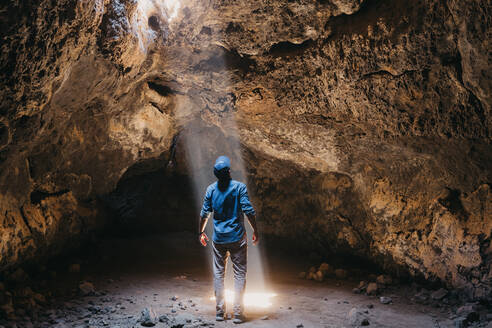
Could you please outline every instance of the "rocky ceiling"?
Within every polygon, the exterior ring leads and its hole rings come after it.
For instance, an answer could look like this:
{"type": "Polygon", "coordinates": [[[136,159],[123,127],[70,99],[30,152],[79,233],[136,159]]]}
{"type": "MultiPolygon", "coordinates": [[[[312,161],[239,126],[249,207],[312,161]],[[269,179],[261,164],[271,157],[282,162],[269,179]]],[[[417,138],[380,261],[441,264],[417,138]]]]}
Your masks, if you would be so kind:
{"type": "MultiPolygon", "coordinates": [[[[111,210],[105,201],[126,178],[160,170],[167,177],[189,174],[190,152],[186,152],[186,139],[198,144],[204,156],[191,158],[199,170],[208,170],[212,158],[227,148],[237,160],[242,155],[263,233],[304,241],[313,247],[367,257],[391,270],[443,281],[452,287],[465,289],[471,297],[491,297],[492,286],[491,99],[491,72],[490,65],[491,1],[425,0],[304,0],[300,1],[232,0],[66,0],[16,1],[1,4],[0,175],[0,265],[4,268],[58,251],[69,243],[108,224],[111,210]]],[[[161,186],[179,214],[181,196],[172,192],[174,184],[161,186]]]]}

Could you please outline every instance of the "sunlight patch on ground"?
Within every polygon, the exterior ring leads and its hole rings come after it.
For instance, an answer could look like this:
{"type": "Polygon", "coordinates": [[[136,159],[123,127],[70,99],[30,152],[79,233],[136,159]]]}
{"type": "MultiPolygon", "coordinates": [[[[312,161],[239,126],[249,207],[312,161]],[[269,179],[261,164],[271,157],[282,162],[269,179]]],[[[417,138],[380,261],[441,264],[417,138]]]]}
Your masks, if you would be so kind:
{"type": "MultiPolygon", "coordinates": [[[[278,295],[274,293],[260,292],[246,292],[244,296],[244,306],[246,307],[267,308],[273,305],[272,299],[278,295]]],[[[234,291],[226,289],[225,294],[226,302],[228,305],[232,305],[234,301],[234,291]]],[[[215,297],[211,297],[210,299],[215,301],[215,297]]]]}

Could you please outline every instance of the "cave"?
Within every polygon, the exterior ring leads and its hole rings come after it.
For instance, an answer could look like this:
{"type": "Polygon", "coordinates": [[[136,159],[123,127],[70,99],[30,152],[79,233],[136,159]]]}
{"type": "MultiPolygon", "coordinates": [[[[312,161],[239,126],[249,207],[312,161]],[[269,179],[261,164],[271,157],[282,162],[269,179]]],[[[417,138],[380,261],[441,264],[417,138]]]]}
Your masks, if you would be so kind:
{"type": "Polygon", "coordinates": [[[243,327],[492,327],[492,95],[491,62],[492,6],[489,0],[302,0],[298,1],[260,0],[25,0],[1,2],[0,117],[0,328],[59,327],[228,327],[235,321],[228,294],[234,280],[230,265],[226,271],[226,311],[223,323],[216,320],[212,252],[215,219],[210,217],[205,232],[210,239],[205,248],[199,243],[200,214],[207,186],[215,182],[214,163],[221,154],[229,157],[231,178],[244,183],[256,214],[258,245],[253,245],[249,214],[244,217],[248,254],[243,327]]]}

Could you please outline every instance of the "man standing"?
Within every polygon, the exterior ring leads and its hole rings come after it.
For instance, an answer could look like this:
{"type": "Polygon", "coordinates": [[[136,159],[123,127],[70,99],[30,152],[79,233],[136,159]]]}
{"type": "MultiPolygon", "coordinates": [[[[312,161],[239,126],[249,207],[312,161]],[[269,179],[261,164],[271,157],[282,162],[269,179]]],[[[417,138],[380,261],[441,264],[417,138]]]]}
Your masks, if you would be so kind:
{"type": "Polygon", "coordinates": [[[219,156],[216,161],[214,167],[214,174],[218,180],[207,188],[200,216],[199,235],[199,240],[203,247],[207,245],[208,238],[204,231],[210,213],[213,212],[214,231],[212,244],[213,248],[213,259],[214,285],[216,301],[216,321],[223,321],[225,313],[224,280],[227,258],[230,254],[233,266],[235,295],[234,300],[234,323],[242,323],[245,319],[243,313],[243,299],[246,281],[247,261],[247,239],[244,224],[244,213],[253,229],[252,241],[255,246],[258,241],[258,232],[256,224],[255,212],[248,198],[247,188],[245,184],[231,179],[230,172],[230,159],[225,156],[219,156]]]}

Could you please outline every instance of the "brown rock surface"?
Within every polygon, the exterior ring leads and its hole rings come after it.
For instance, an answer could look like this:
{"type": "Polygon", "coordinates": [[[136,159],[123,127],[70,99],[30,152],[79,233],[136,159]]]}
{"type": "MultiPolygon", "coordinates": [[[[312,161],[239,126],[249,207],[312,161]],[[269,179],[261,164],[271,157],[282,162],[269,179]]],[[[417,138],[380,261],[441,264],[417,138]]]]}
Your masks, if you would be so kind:
{"type": "Polygon", "coordinates": [[[102,201],[109,199],[110,210],[121,216],[156,217],[155,213],[133,211],[148,193],[156,191],[152,176],[142,179],[142,174],[158,174],[161,190],[141,208],[158,207],[167,201],[163,215],[192,212],[173,191],[176,180],[193,172],[208,172],[212,158],[227,151],[237,163],[242,153],[251,193],[261,218],[261,229],[265,234],[302,239],[311,247],[368,257],[390,270],[441,280],[454,287],[465,288],[472,297],[491,297],[492,257],[491,129],[490,8],[489,1],[388,1],[360,0],[296,1],[174,1],[166,5],[149,0],[13,1],[0,5],[2,50],[0,62],[0,267],[5,268],[37,256],[58,251],[76,237],[82,237],[108,223],[110,217],[102,201]]]}

